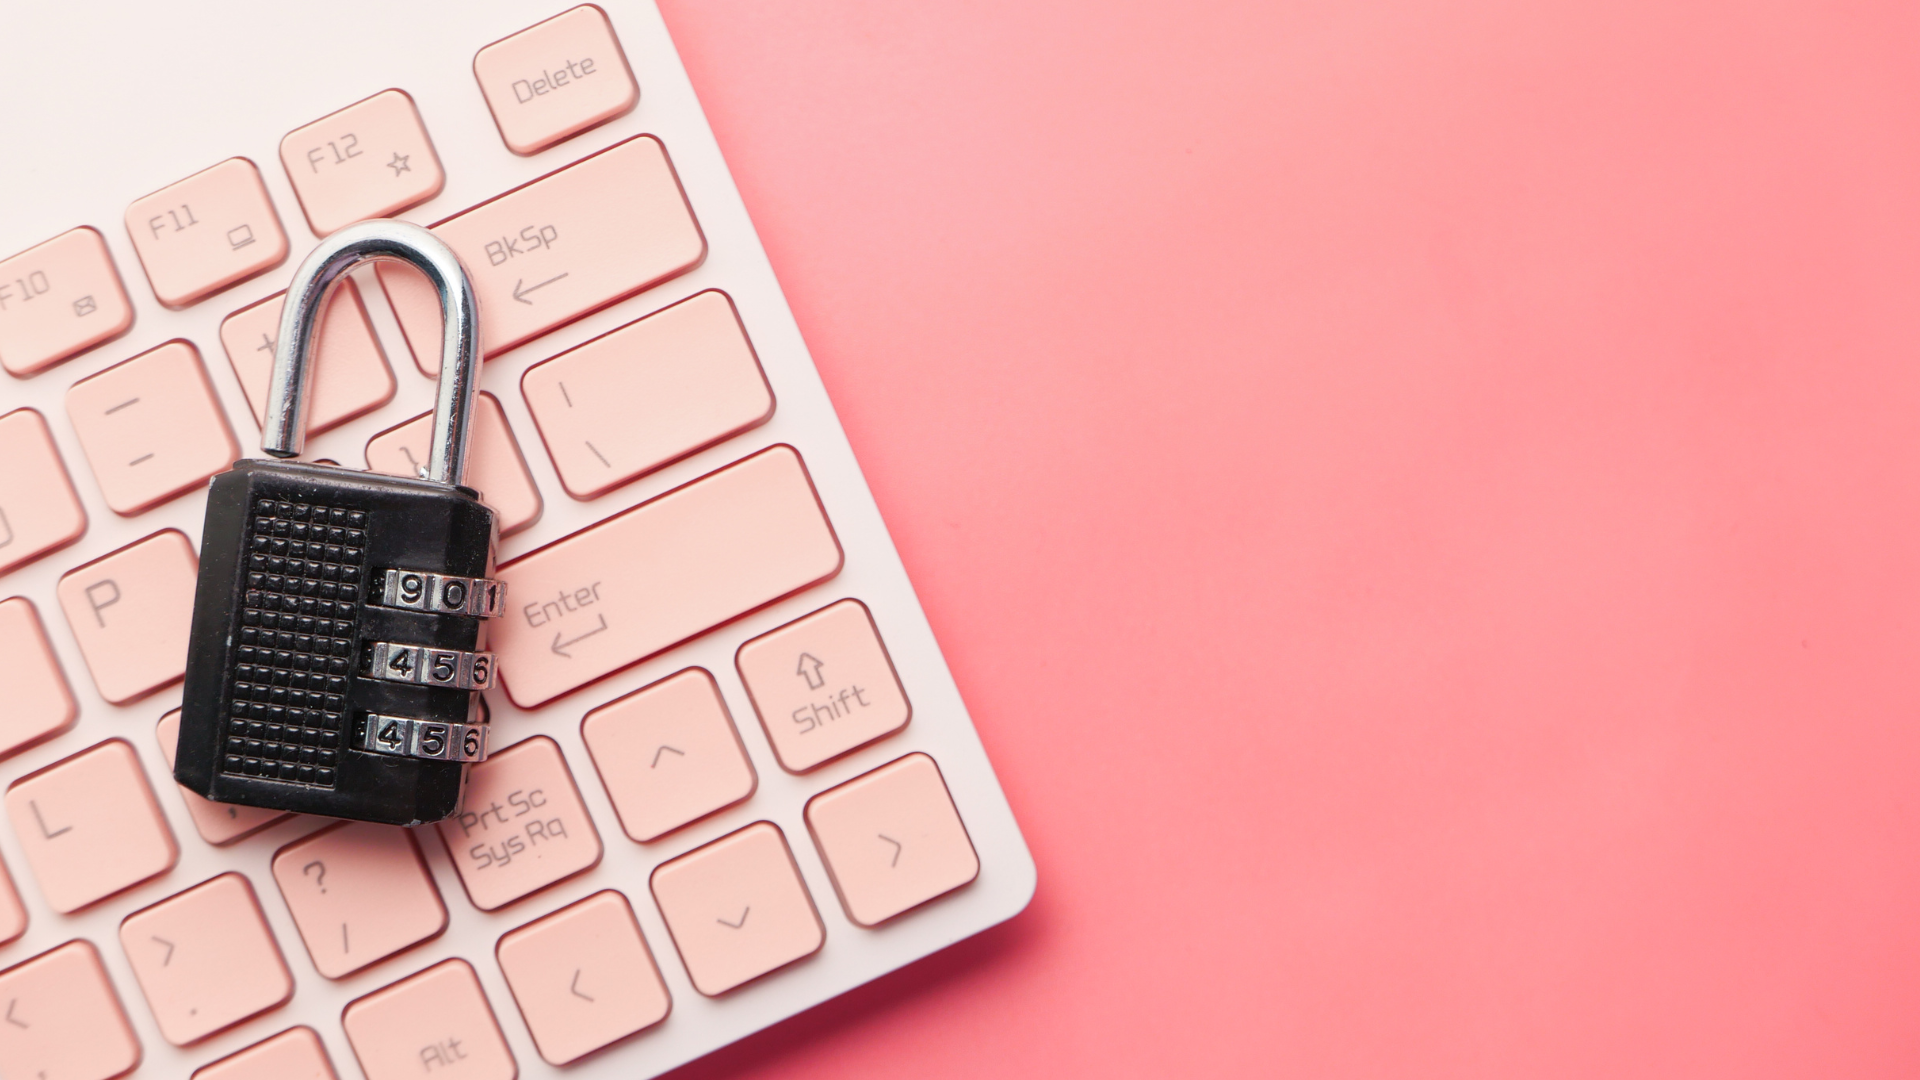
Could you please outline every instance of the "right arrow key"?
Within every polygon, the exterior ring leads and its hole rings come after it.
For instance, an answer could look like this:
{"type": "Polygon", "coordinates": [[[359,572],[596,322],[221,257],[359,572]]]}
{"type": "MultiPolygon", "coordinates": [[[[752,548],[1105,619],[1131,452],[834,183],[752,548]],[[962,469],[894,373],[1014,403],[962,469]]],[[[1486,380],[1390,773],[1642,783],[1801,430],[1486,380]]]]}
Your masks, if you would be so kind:
{"type": "Polygon", "coordinates": [[[937,766],[925,753],[913,753],[814,797],[807,805],[805,817],[850,919],[864,927],[874,926],[975,880],[980,863],[937,766]]]}

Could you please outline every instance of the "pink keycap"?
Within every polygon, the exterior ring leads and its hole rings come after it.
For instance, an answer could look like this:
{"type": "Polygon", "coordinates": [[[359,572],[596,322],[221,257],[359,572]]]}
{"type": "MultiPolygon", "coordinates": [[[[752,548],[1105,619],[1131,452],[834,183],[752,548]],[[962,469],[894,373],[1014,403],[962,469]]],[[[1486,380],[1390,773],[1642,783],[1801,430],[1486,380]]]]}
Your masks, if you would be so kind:
{"type": "MultiPolygon", "coordinates": [[[[652,136],[638,136],[433,226],[433,231],[457,253],[471,275],[479,300],[483,343],[488,356],[496,355],[581,316],[692,269],[703,260],[707,248],[664,149],[652,136]]],[[[418,271],[388,263],[378,270],[418,364],[430,376],[439,370],[441,316],[436,298],[418,271]]]]}
{"type": "Polygon", "coordinates": [[[914,753],[814,797],[807,805],[806,820],[851,920],[869,928],[974,880],[979,870],[978,858],[936,763],[924,753],[914,753]]]}
{"type": "Polygon", "coordinates": [[[50,907],[61,913],[73,912],[172,869],[179,851],[133,748],[122,739],[110,739],[16,781],[6,792],[6,809],[29,867],[50,907]]]}
{"type": "Polygon", "coordinates": [[[413,1078],[446,1076],[458,1080],[515,1080],[518,1068],[472,967],[465,960],[451,959],[350,1003],[343,1013],[343,1027],[367,1080],[409,1080],[413,1078]]]}
{"type": "MultiPolygon", "coordinates": [[[[217,846],[230,843],[289,816],[283,812],[256,807],[215,803],[184,787],[176,784],[196,828],[204,840],[217,846]]],[[[181,710],[175,709],[164,715],[157,726],[157,735],[166,765],[171,770],[175,761],[181,710]]]]}
{"type": "Polygon", "coordinates": [[[133,309],[102,236],[92,228],[81,226],[0,262],[0,366],[14,376],[28,376],[120,335],[133,325],[133,309]]]}
{"type": "Polygon", "coordinates": [[[475,56],[474,71],[505,144],[516,154],[529,155],[633,109],[640,92],[604,11],[591,4],[579,6],[484,48],[475,56]]]}
{"type": "Polygon", "coordinates": [[[460,812],[436,826],[473,904],[482,910],[494,910],[598,863],[603,848],[559,747],[551,738],[539,735],[492,754],[485,762],[471,766],[460,812]]]}
{"type": "Polygon", "coordinates": [[[93,944],[75,939],[0,973],[0,1001],[6,1001],[4,1016],[0,1016],[0,1076],[25,1080],[110,1080],[131,1071],[141,1060],[141,1048],[93,944]]]}
{"type": "Polygon", "coordinates": [[[841,551],[797,451],[782,444],[760,452],[504,566],[498,575],[509,584],[510,609],[494,628],[493,642],[508,694],[517,705],[528,709],[781,597],[832,577],[841,567],[841,551]]]}
{"type": "Polygon", "coordinates": [[[192,1074],[192,1080],[339,1080],[321,1041],[312,1028],[302,1026],[289,1029],[238,1052],[202,1067],[192,1074]]]}
{"type": "Polygon", "coordinates": [[[186,341],[173,341],[123,362],[73,385],[66,395],[67,412],[106,502],[117,513],[131,516],[176,496],[202,488],[210,477],[228,468],[240,451],[195,347],[186,341]]]}
{"type": "Polygon", "coordinates": [[[496,956],[541,1057],[554,1066],[564,1065],[665,1020],[671,1008],[671,999],[628,902],[620,892],[603,891],[501,937],[496,956]]]}
{"type": "Polygon", "coordinates": [[[126,226],[158,300],[167,307],[180,308],[278,265],[288,254],[288,242],[257,169],[249,159],[235,157],[135,201],[126,211],[126,226]]]}
{"type": "Polygon", "coordinates": [[[43,416],[34,409],[19,409],[0,417],[0,575],[77,540],[86,531],[87,519],[43,416]]]}
{"type": "Polygon", "coordinates": [[[112,704],[125,704],[183,678],[197,572],[197,557],[188,539],[176,530],[163,530],[65,574],[55,590],[63,612],[100,694],[112,704]]]}
{"type": "Polygon", "coordinates": [[[293,994],[294,982],[246,877],[228,872],[127,916],[121,925],[119,938],[162,1035],[175,1045],[188,1045],[226,1027],[285,1003],[293,994]]]}
{"type": "Polygon", "coordinates": [[[314,233],[322,236],[364,219],[389,216],[435,196],[444,185],[444,172],[411,97],[399,89],[389,89],[288,133],[280,143],[280,157],[314,233]]]}
{"type": "Polygon", "coordinates": [[[0,756],[7,755],[69,729],[77,718],[77,705],[45,634],[38,612],[29,599],[14,597],[0,602],[0,756]]]}
{"type": "Polygon", "coordinates": [[[752,795],[757,779],[711,674],[693,667],[588,712],[581,727],[583,736],[624,830],[634,841],[646,842],[752,795]]]}
{"type": "Polygon", "coordinates": [[[11,875],[4,864],[0,862],[0,945],[8,944],[20,937],[28,926],[28,916],[11,875]]]}
{"type": "Polygon", "coordinates": [[[527,369],[521,387],[548,451],[570,496],[588,500],[676,459],[766,422],[774,411],[773,395],[731,302],[724,293],[709,290],[527,369]]]}
{"type": "Polygon", "coordinates": [[[825,940],[823,927],[780,830],[769,822],[758,822],[659,866],[652,875],[651,888],[695,988],[712,997],[816,952],[825,940]]]}
{"type": "Polygon", "coordinates": [[[737,653],[737,665],[781,766],[793,772],[805,771],[906,726],[912,712],[867,608],[857,600],[839,602],[745,643],[737,653]]]}
{"type": "MultiPolygon", "coordinates": [[[[307,434],[318,434],[385,404],[395,394],[396,380],[370,324],[355,283],[349,278],[330,295],[317,337],[307,434]]],[[[221,324],[220,339],[258,425],[264,427],[268,386],[285,293],[281,293],[232,314],[221,324]]]]}
{"type": "MultiPolygon", "coordinates": [[[[497,511],[502,537],[534,524],[542,514],[543,502],[498,399],[483,390],[476,401],[466,483],[480,492],[483,500],[497,511]]],[[[366,447],[367,466],[371,471],[401,476],[417,476],[427,460],[432,428],[432,413],[425,413],[373,437],[366,447]]]]}
{"type": "Polygon", "coordinates": [[[408,829],[349,821],[283,847],[274,856],[271,869],[316,968],[325,977],[338,979],[441,933],[447,922],[446,909],[408,829]]]}

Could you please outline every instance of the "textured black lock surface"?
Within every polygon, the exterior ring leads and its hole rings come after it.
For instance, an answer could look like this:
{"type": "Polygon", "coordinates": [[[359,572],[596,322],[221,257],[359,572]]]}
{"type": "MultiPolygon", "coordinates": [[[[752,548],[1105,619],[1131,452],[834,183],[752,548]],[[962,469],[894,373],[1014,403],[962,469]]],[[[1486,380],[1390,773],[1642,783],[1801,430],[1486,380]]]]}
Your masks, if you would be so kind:
{"type": "Polygon", "coordinates": [[[357,731],[370,713],[445,723],[480,723],[478,693],[387,681],[362,676],[361,662],[370,642],[383,641],[464,650],[483,648],[480,619],[368,605],[374,582],[390,568],[481,578],[490,576],[495,516],[470,489],[312,464],[246,459],[210,482],[175,768],[178,782],[214,801],[393,824],[417,824],[442,819],[458,808],[465,770],[459,762],[422,760],[355,749],[357,731]]]}

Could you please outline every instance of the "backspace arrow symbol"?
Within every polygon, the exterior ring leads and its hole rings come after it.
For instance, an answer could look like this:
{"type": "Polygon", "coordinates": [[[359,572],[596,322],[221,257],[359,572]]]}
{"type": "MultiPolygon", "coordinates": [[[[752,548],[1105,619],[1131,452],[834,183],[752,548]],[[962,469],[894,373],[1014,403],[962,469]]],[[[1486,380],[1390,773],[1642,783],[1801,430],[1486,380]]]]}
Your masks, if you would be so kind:
{"type": "Polygon", "coordinates": [[[547,279],[529,287],[524,285],[524,279],[518,279],[512,295],[515,300],[525,304],[531,305],[532,301],[526,298],[528,294],[564,278],[569,275],[564,272],[554,277],[547,279]]]}

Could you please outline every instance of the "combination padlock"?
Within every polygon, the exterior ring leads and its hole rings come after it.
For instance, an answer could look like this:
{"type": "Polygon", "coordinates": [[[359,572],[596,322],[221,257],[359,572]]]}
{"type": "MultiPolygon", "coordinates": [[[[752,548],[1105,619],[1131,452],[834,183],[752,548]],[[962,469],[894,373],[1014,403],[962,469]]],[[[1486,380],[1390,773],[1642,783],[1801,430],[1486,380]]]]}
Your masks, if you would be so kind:
{"type": "Polygon", "coordinates": [[[175,765],[176,780],[212,801],[393,824],[418,824],[442,819],[457,810],[468,764],[486,757],[488,727],[479,692],[494,683],[493,655],[485,651],[484,621],[504,611],[504,587],[492,579],[496,516],[462,480],[480,360],[476,300],[469,278],[451,250],[421,227],[385,220],[352,225],[324,241],[296,272],[284,305],[269,391],[263,449],[278,459],[301,453],[317,321],[329,290],[356,264],[381,258],[408,263],[423,271],[440,298],[444,333],[430,456],[419,478],[390,477],[319,464],[246,458],[210,482],[175,765]]]}

